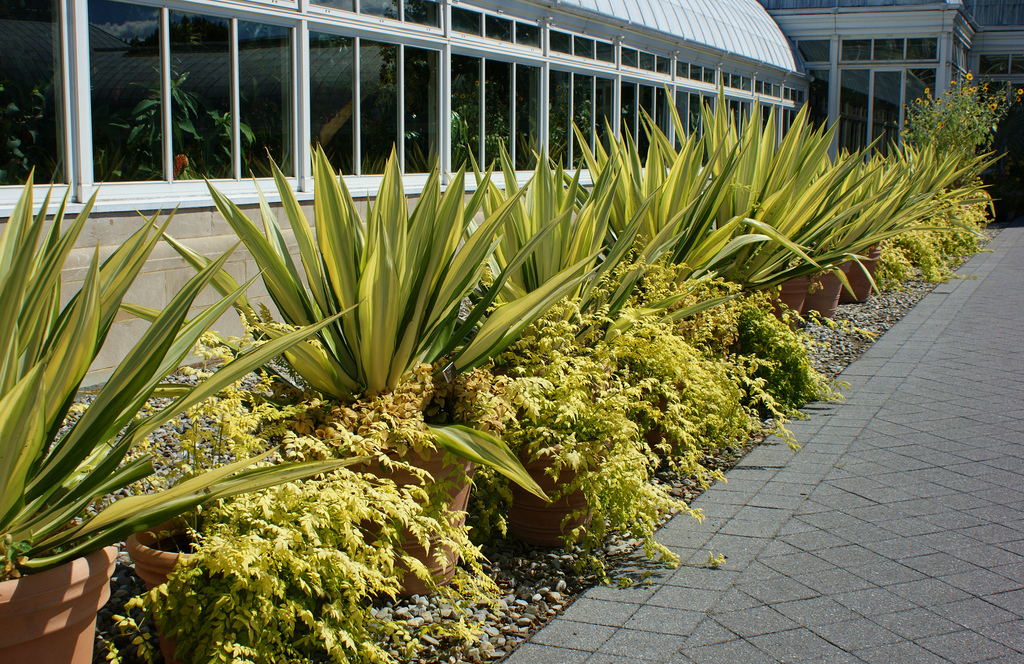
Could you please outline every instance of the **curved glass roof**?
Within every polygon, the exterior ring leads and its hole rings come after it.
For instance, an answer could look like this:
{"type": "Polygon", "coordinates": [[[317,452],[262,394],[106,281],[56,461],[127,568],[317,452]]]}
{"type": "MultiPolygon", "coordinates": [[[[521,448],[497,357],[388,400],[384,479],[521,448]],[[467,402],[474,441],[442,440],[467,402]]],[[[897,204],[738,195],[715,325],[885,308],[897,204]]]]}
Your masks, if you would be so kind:
{"type": "Polygon", "coordinates": [[[790,45],[777,24],[756,0],[559,0],[558,7],[571,11],[573,5],[585,10],[621,20],[627,20],[633,25],[769,64],[788,71],[798,71],[790,45]]]}

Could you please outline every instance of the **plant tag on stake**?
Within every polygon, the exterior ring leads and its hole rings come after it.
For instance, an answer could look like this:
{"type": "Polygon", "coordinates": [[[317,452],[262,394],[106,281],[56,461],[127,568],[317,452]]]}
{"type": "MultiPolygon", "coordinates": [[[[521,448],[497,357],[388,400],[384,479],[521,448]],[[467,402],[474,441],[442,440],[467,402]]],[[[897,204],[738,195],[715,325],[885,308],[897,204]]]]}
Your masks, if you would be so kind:
{"type": "Polygon", "coordinates": [[[444,377],[449,385],[453,382],[455,375],[455,370],[454,363],[450,362],[442,371],[444,377]]]}

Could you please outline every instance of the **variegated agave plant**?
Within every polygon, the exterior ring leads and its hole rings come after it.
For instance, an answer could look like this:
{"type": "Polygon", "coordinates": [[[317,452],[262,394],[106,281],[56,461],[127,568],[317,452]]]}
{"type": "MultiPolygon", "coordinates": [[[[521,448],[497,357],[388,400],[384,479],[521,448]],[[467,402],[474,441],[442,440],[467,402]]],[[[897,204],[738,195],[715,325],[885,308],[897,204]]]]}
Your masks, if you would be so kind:
{"type": "Polygon", "coordinates": [[[61,270],[88,218],[95,196],[64,230],[65,198],[44,235],[49,196],[33,216],[32,186],[27,185],[0,238],[0,414],[0,579],[53,567],[119,541],[130,534],[161,523],[204,502],[336,469],[353,461],[248,468],[272,453],[230,464],[182,482],[163,492],[127,496],[95,510],[108,496],[154,473],[150,456],[129,457],[130,450],[159,426],[313,333],[316,327],[284,335],[244,356],[206,382],[177,392],[170,404],[154,413],[140,414],[165,377],[179,366],[200,336],[245,290],[239,287],[189,321],[185,318],[197,294],[219,273],[229,254],[220,257],[190,280],[156,318],[82,414],[64,431],[63,424],[88,370],[100,350],[125,295],[171,219],[158,226],[152,218],[101,263],[96,250],[81,287],[62,308],[61,270]]]}

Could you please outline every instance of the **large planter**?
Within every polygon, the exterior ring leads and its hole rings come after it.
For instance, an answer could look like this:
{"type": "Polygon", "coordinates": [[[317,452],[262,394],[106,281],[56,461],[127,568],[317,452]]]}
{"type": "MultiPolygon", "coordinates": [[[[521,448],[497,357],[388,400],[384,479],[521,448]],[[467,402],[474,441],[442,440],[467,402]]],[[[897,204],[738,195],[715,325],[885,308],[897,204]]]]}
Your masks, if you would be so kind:
{"type": "Polygon", "coordinates": [[[853,293],[844,288],[841,292],[839,302],[843,303],[866,302],[872,294],[871,282],[868,278],[868,274],[873,278],[877,268],[877,264],[882,252],[881,247],[876,245],[870,248],[861,262],[862,267],[851,261],[847,265],[848,278],[853,293]]]}
{"type": "MultiPolygon", "coordinates": [[[[589,524],[590,518],[586,497],[580,488],[550,503],[521,488],[516,484],[511,485],[513,501],[509,509],[508,522],[509,530],[520,540],[531,545],[552,547],[564,545],[564,535],[579,527],[589,524]],[[566,517],[574,512],[578,514],[563,525],[566,517]]],[[[521,457],[524,467],[544,492],[550,496],[559,494],[561,488],[575,480],[576,472],[563,467],[557,479],[544,472],[551,464],[546,456],[532,461],[521,457]]]]}
{"type": "Polygon", "coordinates": [[[777,301],[773,302],[774,312],[777,318],[781,320],[783,313],[782,305],[795,312],[799,313],[803,308],[811,281],[810,277],[806,276],[788,280],[780,286],[780,293],[777,301]]]}
{"type": "Polygon", "coordinates": [[[14,664],[92,664],[97,611],[106,603],[110,593],[109,582],[114,571],[117,548],[110,546],[53,569],[0,583],[0,662],[14,664]]]}
{"type": "MultiPolygon", "coordinates": [[[[814,310],[823,318],[832,318],[838,308],[840,292],[842,288],[842,283],[833,271],[829,271],[820,275],[812,281],[810,289],[805,299],[802,311],[804,315],[814,310]]],[[[845,272],[849,271],[849,263],[839,266],[845,272]]]]}
{"type": "MultiPolygon", "coordinates": [[[[178,551],[182,546],[180,539],[184,532],[182,527],[171,522],[167,522],[148,531],[143,531],[129,536],[126,541],[126,549],[135,566],[136,573],[145,583],[148,590],[163,584],[179,561],[187,559],[189,554],[178,551]]],[[[166,664],[183,664],[173,656],[177,645],[175,640],[167,637],[158,629],[159,645],[166,664]]]]}
{"type": "MultiPolygon", "coordinates": [[[[447,492],[448,510],[453,513],[450,521],[457,527],[463,527],[471,488],[471,479],[476,466],[467,460],[457,464],[445,463],[443,450],[436,450],[425,460],[414,453],[404,460],[411,465],[425,471],[437,482],[446,482],[451,484],[447,492]]],[[[446,546],[443,564],[438,561],[436,554],[437,543],[435,538],[430,538],[430,551],[407,529],[402,532],[404,552],[426,565],[436,585],[447,585],[454,575],[458,561],[458,554],[446,546]]],[[[365,471],[385,479],[389,479],[399,486],[420,485],[420,480],[412,472],[398,469],[388,471],[377,466],[370,466],[365,471]]],[[[403,596],[430,594],[430,589],[426,582],[407,569],[399,579],[403,596]]]]}

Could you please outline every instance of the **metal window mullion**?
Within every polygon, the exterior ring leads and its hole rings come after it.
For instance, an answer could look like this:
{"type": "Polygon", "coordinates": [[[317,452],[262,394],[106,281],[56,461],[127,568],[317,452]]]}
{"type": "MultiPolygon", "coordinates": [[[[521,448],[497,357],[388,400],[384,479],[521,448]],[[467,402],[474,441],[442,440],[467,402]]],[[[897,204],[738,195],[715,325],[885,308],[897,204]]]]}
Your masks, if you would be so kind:
{"type": "Polygon", "coordinates": [[[621,97],[622,77],[620,73],[615,73],[613,89],[612,120],[612,128],[615,139],[621,139],[621,97]]]}
{"type": "Polygon", "coordinates": [[[437,89],[439,97],[439,111],[438,124],[440,136],[439,156],[442,184],[447,185],[450,180],[452,165],[452,153],[453,145],[451,127],[451,122],[443,122],[442,118],[452,118],[451,94],[444,94],[444,91],[452,91],[452,76],[451,47],[447,42],[440,51],[441,67],[437,89]]]}
{"type": "Polygon", "coordinates": [[[875,73],[875,69],[869,69],[868,94],[867,125],[866,142],[859,147],[863,148],[874,140],[874,93],[875,73]]]}
{"type": "Polygon", "coordinates": [[[174,162],[173,123],[173,114],[171,94],[171,71],[169,21],[169,11],[168,7],[161,7],[160,12],[160,44],[162,101],[161,106],[161,118],[163,126],[163,164],[165,181],[171,182],[174,178],[173,166],[174,162]]]}
{"type": "Polygon", "coordinates": [[[399,44],[397,58],[397,84],[398,88],[396,97],[398,106],[397,139],[397,152],[400,164],[400,172],[405,173],[406,160],[405,159],[405,87],[404,83],[405,75],[405,63],[404,44],[399,44]]]}
{"type": "Polygon", "coordinates": [[[353,148],[353,175],[361,175],[361,76],[361,37],[356,37],[352,39],[354,44],[353,53],[353,93],[354,111],[353,115],[354,123],[353,129],[354,133],[353,148]]]}
{"type": "Polygon", "coordinates": [[[596,151],[596,96],[597,76],[593,75],[591,78],[591,92],[590,99],[591,103],[590,116],[590,147],[592,151],[596,151]]]}
{"type": "Polygon", "coordinates": [[[310,111],[311,106],[309,32],[307,20],[300,20],[298,28],[295,33],[293,53],[294,89],[294,107],[293,139],[295,143],[293,154],[295,155],[294,164],[299,191],[311,191],[313,186],[311,175],[311,134],[310,111]]]}
{"type": "Polygon", "coordinates": [[[543,158],[547,158],[549,154],[550,142],[549,138],[550,116],[550,63],[546,61],[540,66],[541,76],[539,84],[539,101],[540,105],[539,132],[542,139],[542,151],[543,158]]]}
{"type": "Polygon", "coordinates": [[[78,0],[60,12],[58,30],[61,56],[60,83],[63,99],[62,104],[65,121],[61,129],[64,140],[62,149],[65,166],[65,179],[74,193],[74,200],[83,202],[91,195],[94,182],[89,55],[88,36],[89,32],[88,11],[85,0],[78,0]]]}
{"type": "Polygon", "coordinates": [[[569,88],[567,116],[569,120],[569,124],[567,128],[568,139],[568,162],[570,168],[574,162],[575,134],[573,130],[575,105],[574,97],[575,87],[575,72],[568,72],[569,78],[569,88]]]}
{"type": "Polygon", "coordinates": [[[515,139],[516,137],[517,115],[516,111],[517,81],[517,66],[514,62],[510,67],[511,75],[511,92],[509,102],[509,112],[510,116],[509,129],[509,136],[508,155],[514,170],[516,163],[516,154],[517,148],[515,139]]]}
{"type": "Polygon", "coordinates": [[[229,24],[230,91],[231,96],[230,101],[232,144],[232,173],[233,179],[239,180],[242,176],[241,154],[242,150],[240,126],[240,99],[238,37],[238,18],[231,18],[229,24]]]}

